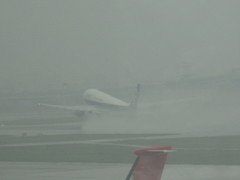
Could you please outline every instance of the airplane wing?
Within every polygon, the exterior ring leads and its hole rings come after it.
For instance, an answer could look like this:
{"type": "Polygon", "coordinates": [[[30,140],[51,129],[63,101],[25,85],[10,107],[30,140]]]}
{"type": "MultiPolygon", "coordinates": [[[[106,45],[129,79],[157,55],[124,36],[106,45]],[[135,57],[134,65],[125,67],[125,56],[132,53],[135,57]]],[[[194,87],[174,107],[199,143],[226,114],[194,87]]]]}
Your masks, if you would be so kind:
{"type": "Polygon", "coordinates": [[[50,108],[63,109],[68,110],[81,112],[85,112],[90,113],[97,112],[97,109],[95,107],[91,106],[65,106],[61,105],[45,104],[40,103],[37,105],[41,106],[50,107],[50,108]]]}

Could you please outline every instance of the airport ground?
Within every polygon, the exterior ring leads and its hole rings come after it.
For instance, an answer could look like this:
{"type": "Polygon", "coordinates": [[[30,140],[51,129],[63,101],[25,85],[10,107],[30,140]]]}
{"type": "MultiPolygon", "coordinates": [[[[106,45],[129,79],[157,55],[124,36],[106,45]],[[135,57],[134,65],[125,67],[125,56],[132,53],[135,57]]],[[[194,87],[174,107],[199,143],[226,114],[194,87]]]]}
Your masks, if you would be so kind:
{"type": "Polygon", "coordinates": [[[79,118],[70,113],[62,112],[53,113],[49,111],[35,111],[32,113],[27,112],[16,114],[10,113],[6,115],[1,114],[0,119],[0,174],[1,180],[59,179],[124,179],[130,168],[135,158],[132,151],[141,147],[162,146],[168,145],[172,146],[175,151],[169,154],[166,168],[164,172],[163,180],[179,179],[177,180],[192,180],[196,179],[217,180],[221,179],[238,180],[240,176],[240,157],[239,108],[233,103],[228,106],[217,101],[195,101],[172,104],[167,104],[152,112],[150,117],[144,114],[140,116],[140,119],[117,118],[113,116],[107,118],[103,117],[98,117],[92,120],[85,122],[81,122],[79,118]]]}
{"type": "Polygon", "coordinates": [[[12,118],[1,117],[0,140],[0,161],[17,162],[58,162],[113,163],[130,163],[136,158],[132,154],[133,150],[143,147],[162,146],[171,146],[175,151],[170,154],[168,161],[169,164],[198,164],[221,165],[240,165],[240,134],[211,134],[183,133],[175,131],[157,131],[161,125],[155,125],[150,120],[146,123],[141,124],[141,120],[123,121],[108,119],[99,123],[99,119],[90,121],[89,124],[85,122],[80,122],[78,118],[71,116],[62,118],[62,114],[51,116],[31,116],[12,118]],[[138,129],[141,125],[146,131],[143,131],[140,127],[139,131],[133,131],[133,129],[138,129]],[[108,127],[109,131],[104,128],[98,126],[108,127]],[[148,131],[149,127],[154,128],[154,129],[148,131]],[[121,132],[121,128],[127,130],[121,132]],[[95,131],[90,131],[92,127],[95,131]],[[114,132],[117,128],[120,130],[114,132]],[[96,129],[102,130],[97,132],[96,129]],[[147,127],[150,124],[154,125],[147,127]]]}
{"type": "Polygon", "coordinates": [[[238,180],[240,176],[240,145],[239,140],[240,136],[236,135],[232,136],[187,137],[179,134],[91,134],[81,133],[77,134],[45,135],[22,136],[10,135],[0,135],[0,174],[1,180],[48,180],[85,179],[124,180],[135,158],[132,151],[138,148],[154,146],[171,145],[175,151],[169,154],[167,162],[162,179],[165,180],[171,180],[175,179],[182,180],[198,180],[202,179],[209,180],[217,180],[221,179],[238,180]]]}
{"type": "Polygon", "coordinates": [[[240,144],[239,142],[240,136],[228,136],[206,137],[183,137],[175,135],[165,134],[73,134],[69,135],[42,135],[25,137],[19,136],[0,136],[0,153],[1,151],[0,161],[25,162],[79,162],[110,163],[131,163],[135,158],[131,152],[136,149],[142,147],[163,146],[168,145],[172,146],[175,151],[170,154],[168,161],[169,164],[200,164],[223,165],[240,165],[240,144]]]}

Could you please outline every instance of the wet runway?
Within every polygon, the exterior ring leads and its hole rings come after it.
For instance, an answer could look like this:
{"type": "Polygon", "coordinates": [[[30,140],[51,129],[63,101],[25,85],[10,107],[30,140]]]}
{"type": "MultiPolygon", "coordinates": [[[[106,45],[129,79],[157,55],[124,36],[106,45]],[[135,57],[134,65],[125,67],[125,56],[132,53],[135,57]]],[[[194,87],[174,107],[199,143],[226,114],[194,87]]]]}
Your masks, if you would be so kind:
{"type": "Polygon", "coordinates": [[[33,180],[44,179],[48,180],[59,179],[87,179],[91,180],[100,179],[108,180],[113,179],[125,179],[128,172],[135,157],[132,153],[133,150],[144,147],[160,146],[171,145],[175,151],[169,154],[166,168],[163,175],[163,180],[198,180],[202,179],[207,180],[222,180],[220,179],[237,180],[240,176],[240,135],[236,133],[228,134],[228,132],[219,131],[219,133],[206,133],[206,131],[186,132],[182,129],[178,131],[159,126],[153,126],[156,121],[148,122],[140,121],[125,119],[120,121],[116,120],[104,119],[101,121],[93,120],[86,123],[80,122],[74,117],[50,117],[52,118],[34,116],[29,118],[1,118],[0,139],[0,180],[33,180]],[[141,126],[135,126],[137,122],[141,126]],[[105,124],[109,124],[108,128],[105,124]]]}
{"type": "Polygon", "coordinates": [[[86,133],[99,134],[160,134],[176,134],[187,137],[200,136],[240,135],[239,130],[239,126],[240,124],[238,120],[219,120],[217,125],[216,123],[212,124],[209,120],[202,119],[180,120],[177,117],[173,119],[165,119],[156,114],[151,114],[151,118],[147,115],[131,118],[123,116],[117,117],[118,116],[98,117],[91,118],[86,121],[82,121],[77,117],[72,114],[57,113],[53,114],[35,114],[32,115],[26,114],[17,115],[19,114],[3,117],[0,116],[0,135],[13,135],[17,136],[28,135],[28,136],[43,135],[70,134],[86,133]]]}

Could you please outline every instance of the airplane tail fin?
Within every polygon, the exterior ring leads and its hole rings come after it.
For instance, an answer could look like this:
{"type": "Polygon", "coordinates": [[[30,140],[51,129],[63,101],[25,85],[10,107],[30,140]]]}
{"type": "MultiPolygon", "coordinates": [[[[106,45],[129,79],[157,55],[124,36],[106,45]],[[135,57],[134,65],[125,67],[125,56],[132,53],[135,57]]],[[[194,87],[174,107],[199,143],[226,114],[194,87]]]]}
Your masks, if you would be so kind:
{"type": "Polygon", "coordinates": [[[137,84],[136,93],[134,99],[131,101],[130,106],[131,108],[136,109],[137,107],[139,97],[140,91],[140,89],[141,85],[139,84],[137,84]]]}
{"type": "Polygon", "coordinates": [[[140,149],[133,152],[138,156],[127,177],[126,180],[130,180],[131,177],[133,177],[133,180],[160,180],[167,157],[167,153],[171,151],[171,147],[167,146],[162,147],[148,148],[140,149]]]}

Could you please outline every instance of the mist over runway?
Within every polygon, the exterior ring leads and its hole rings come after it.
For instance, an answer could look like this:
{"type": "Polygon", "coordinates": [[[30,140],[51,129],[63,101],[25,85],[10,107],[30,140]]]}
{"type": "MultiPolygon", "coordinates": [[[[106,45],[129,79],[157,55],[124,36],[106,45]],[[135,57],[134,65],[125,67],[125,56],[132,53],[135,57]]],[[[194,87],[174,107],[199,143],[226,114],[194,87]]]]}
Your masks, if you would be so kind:
{"type": "MultiPolygon", "coordinates": [[[[63,113],[47,113],[43,112],[37,113],[25,113],[20,116],[16,115],[6,116],[1,116],[0,141],[0,171],[2,180],[53,179],[124,179],[128,172],[135,157],[132,153],[133,150],[144,147],[171,145],[175,151],[169,154],[167,165],[162,178],[169,180],[171,179],[196,180],[204,178],[208,180],[226,179],[233,180],[237,180],[239,176],[240,155],[239,136],[237,121],[233,120],[230,124],[224,125],[225,119],[228,115],[236,116],[238,113],[234,108],[227,114],[218,114],[219,120],[217,124],[211,122],[207,119],[200,121],[199,116],[194,119],[188,119],[197,111],[190,112],[186,115],[181,114],[184,110],[189,109],[188,105],[185,109],[177,104],[171,104],[170,107],[176,107],[172,114],[168,111],[165,105],[160,110],[148,112],[141,111],[138,117],[129,117],[122,114],[115,117],[113,113],[106,116],[92,118],[85,122],[79,121],[78,117],[63,113]]],[[[198,107],[200,103],[191,102],[190,105],[194,104],[198,107]]]]}
{"type": "Polygon", "coordinates": [[[179,110],[179,105],[171,105],[177,108],[171,112],[167,112],[166,109],[161,109],[156,112],[152,112],[142,111],[134,116],[129,116],[125,114],[121,114],[115,113],[102,115],[102,117],[91,117],[86,121],[82,121],[70,113],[55,113],[52,115],[36,114],[32,117],[26,113],[18,117],[18,115],[7,117],[3,115],[0,119],[0,135],[13,135],[20,136],[24,134],[31,136],[34,135],[74,134],[83,133],[91,133],[95,134],[99,133],[108,134],[113,134],[115,133],[120,134],[124,133],[129,134],[129,133],[136,134],[147,133],[145,134],[160,133],[177,134],[191,137],[196,136],[206,136],[229,135],[240,135],[239,131],[240,121],[237,120],[237,116],[240,115],[236,108],[231,110],[232,112],[225,113],[226,111],[211,115],[211,117],[203,117],[209,115],[205,113],[201,114],[197,114],[196,111],[192,111],[188,108],[184,109],[188,113],[182,114],[183,110],[179,110]],[[212,121],[211,118],[217,119],[217,121],[212,121]]]}

